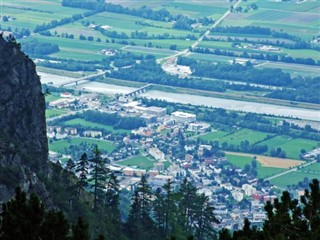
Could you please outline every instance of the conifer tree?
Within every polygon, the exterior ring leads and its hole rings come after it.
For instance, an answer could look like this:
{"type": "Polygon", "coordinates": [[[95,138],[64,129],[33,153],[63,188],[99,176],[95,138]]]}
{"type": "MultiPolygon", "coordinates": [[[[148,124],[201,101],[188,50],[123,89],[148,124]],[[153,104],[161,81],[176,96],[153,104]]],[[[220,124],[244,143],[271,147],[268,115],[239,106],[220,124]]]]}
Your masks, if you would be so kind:
{"type": "Polygon", "coordinates": [[[214,239],[216,234],[216,233],[213,227],[213,224],[218,222],[213,212],[214,210],[209,201],[209,198],[203,193],[201,194],[197,194],[195,201],[193,212],[193,216],[192,216],[195,235],[196,240],[197,239],[214,239]]]}
{"type": "Polygon", "coordinates": [[[146,239],[151,239],[154,234],[154,223],[151,217],[152,203],[152,195],[151,188],[148,184],[145,176],[142,177],[134,193],[132,200],[132,204],[127,223],[126,222],[127,233],[130,239],[137,239],[141,240],[146,239]]]}
{"type": "Polygon", "coordinates": [[[89,161],[88,163],[87,153],[83,153],[80,158],[75,167],[75,173],[78,174],[79,178],[78,182],[77,183],[77,198],[79,199],[80,196],[83,189],[88,186],[87,178],[88,170],[89,161]]]}
{"type": "Polygon", "coordinates": [[[101,157],[101,153],[97,146],[98,145],[96,145],[93,150],[94,156],[92,160],[91,160],[94,166],[92,172],[92,176],[91,180],[93,181],[93,185],[92,185],[94,197],[94,203],[93,210],[96,211],[99,203],[103,203],[105,186],[106,186],[106,181],[107,175],[109,171],[108,170],[104,165],[103,160],[101,157]]]}
{"type": "Polygon", "coordinates": [[[42,224],[41,223],[40,239],[43,240],[69,240],[68,233],[69,235],[69,228],[70,228],[68,220],[65,218],[64,214],[60,211],[51,210],[47,212],[46,212],[44,220],[42,224]]]}
{"type": "Polygon", "coordinates": [[[35,194],[31,194],[28,199],[26,193],[17,188],[15,198],[4,204],[3,205],[3,210],[1,214],[0,237],[1,240],[36,240],[40,239],[47,240],[68,240],[69,224],[64,215],[61,211],[51,210],[47,212],[44,207],[44,205],[35,194]]]}
{"type": "Polygon", "coordinates": [[[120,222],[120,213],[119,208],[120,202],[119,193],[120,195],[119,182],[116,176],[112,173],[111,173],[107,181],[106,193],[105,198],[105,205],[112,215],[112,217],[113,221],[120,222]]]}
{"type": "Polygon", "coordinates": [[[178,217],[178,221],[183,230],[187,233],[191,233],[192,231],[192,211],[194,207],[196,196],[197,189],[185,178],[181,184],[180,189],[177,194],[178,196],[178,210],[179,208],[178,217]]]}
{"type": "Polygon", "coordinates": [[[89,227],[88,224],[86,224],[82,218],[78,218],[77,222],[76,224],[72,226],[72,236],[71,240],[85,240],[89,239],[88,228],[89,227]]]}

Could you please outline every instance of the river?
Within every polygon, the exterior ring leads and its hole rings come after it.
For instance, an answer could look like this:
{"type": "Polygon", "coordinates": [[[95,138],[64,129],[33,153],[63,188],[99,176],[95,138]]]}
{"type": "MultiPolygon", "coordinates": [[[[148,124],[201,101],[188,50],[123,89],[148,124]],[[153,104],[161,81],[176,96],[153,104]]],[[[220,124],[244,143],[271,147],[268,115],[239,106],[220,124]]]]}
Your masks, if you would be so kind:
{"type": "Polygon", "coordinates": [[[174,102],[188,104],[197,105],[201,105],[239,111],[247,112],[251,112],[263,114],[270,114],[278,116],[295,117],[303,119],[308,120],[320,121],[320,111],[307,109],[289,107],[276,105],[234,100],[228,99],[224,99],[194,95],[186,94],[180,94],[167,92],[157,91],[150,91],[139,95],[148,98],[165,100],[169,102],[174,102]]]}
{"type": "MultiPolygon", "coordinates": [[[[247,112],[251,112],[263,114],[269,114],[279,116],[299,118],[306,120],[320,121],[320,111],[316,110],[298,108],[267,104],[243,101],[201,96],[197,95],[174,93],[159,91],[149,91],[139,95],[148,98],[166,100],[166,101],[180,103],[196,105],[201,105],[239,111],[247,112]]],[[[97,82],[86,82],[77,86],[75,88],[93,92],[112,95],[117,94],[125,94],[137,89],[135,88],[122,86],[97,82]]],[[[59,85],[65,82],[72,80],[73,78],[44,73],[39,73],[42,83],[47,83],[51,82],[55,85],[59,85]]]]}

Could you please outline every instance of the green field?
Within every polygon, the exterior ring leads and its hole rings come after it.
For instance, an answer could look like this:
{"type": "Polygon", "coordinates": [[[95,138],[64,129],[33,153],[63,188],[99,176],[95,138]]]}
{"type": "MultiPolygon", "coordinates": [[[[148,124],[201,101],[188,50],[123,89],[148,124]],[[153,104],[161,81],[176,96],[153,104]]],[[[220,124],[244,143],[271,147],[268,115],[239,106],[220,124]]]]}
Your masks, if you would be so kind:
{"type": "Polygon", "coordinates": [[[67,112],[63,110],[53,109],[46,109],[45,115],[46,113],[46,118],[50,118],[65,114],[67,112]]]}
{"type": "Polygon", "coordinates": [[[61,97],[56,94],[50,94],[46,96],[45,97],[46,102],[50,102],[54,101],[58,99],[61,99],[59,98],[61,97]]]}
{"type": "Polygon", "coordinates": [[[299,138],[294,139],[290,137],[286,136],[276,136],[276,137],[269,139],[258,144],[261,145],[268,145],[268,149],[269,153],[271,149],[280,147],[280,148],[286,152],[286,157],[289,158],[295,159],[299,159],[299,157],[301,149],[306,149],[304,150],[308,151],[312,150],[315,147],[319,146],[319,142],[311,140],[299,138]]]}
{"type": "Polygon", "coordinates": [[[307,1],[299,3],[289,2],[280,2],[270,1],[255,0],[241,3],[243,8],[250,4],[254,3],[258,6],[258,10],[251,10],[246,13],[234,13],[228,16],[221,25],[228,26],[232,25],[237,26],[252,25],[271,28],[278,31],[283,31],[303,38],[309,41],[314,36],[318,35],[319,32],[320,20],[318,16],[319,8],[319,2],[314,1],[314,2],[307,1]]]}
{"type": "Polygon", "coordinates": [[[217,130],[219,131],[214,131],[201,136],[199,138],[205,141],[209,141],[208,142],[216,140],[226,135],[227,133],[228,132],[221,131],[217,130]]]}
{"type": "Polygon", "coordinates": [[[320,163],[316,163],[302,168],[299,170],[303,172],[318,173],[319,175],[320,178],[320,163]]]}
{"type": "Polygon", "coordinates": [[[224,136],[218,139],[219,143],[227,142],[228,144],[239,145],[243,141],[248,140],[250,145],[262,140],[266,138],[270,134],[262,132],[250,130],[248,129],[241,129],[229,135],[224,136]]]}
{"type": "Polygon", "coordinates": [[[55,20],[59,20],[68,17],[72,16],[74,14],[82,13],[88,11],[84,9],[63,7],[59,1],[38,0],[36,1],[22,1],[2,0],[1,5],[1,14],[6,15],[13,16],[17,19],[11,21],[5,22],[1,22],[1,26],[5,28],[10,27],[14,29],[17,28],[28,28],[31,32],[38,25],[55,20]]]}
{"type": "Polygon", "coordinates": [[[120,129],[115,129],[111,126],[97,123],[87,121],[83,119],[77,118],[70,120],[64,122],[63,125],[66,126],[70,126],[75,127],[78,125],[85,126],[83,127],[95,128],[104,130],[109,131],[120,134],[125,133],[125,134],[130,133],[130,130],[120,129]]]}
{"type": "MultiPolygon", "coordinates": [[[[239,156],[230,154],[226,154],[226,156],[229,162],[234,165],[238,167],[243,169],[246,164],[251,164],[252,160],[254,160],[250,157],[244,156],[239,156]]],[[[285,169],[269,167],[264,167],[260,164],[262,163],[257,162],[257,166],[258,178],[263,178],[272,176],[276,174],[280,173],[285,170],[285,169]]]]}
{"type": "Polygon", "coordinates": [[[299,171],[295,172],[291,172],[282,176],[275,178],[270,180],[270,183],[276,185],[276,186],[285,188],[290,185],[294,184],[298,184],[299,181],[303,181],[304,179],[305,178],[312,179],[316,178],[319,179],[319,174],[306,173],[304,172],[299,171]]]}
{"type": "Polygon", "coordinates": [[[116,162],[121,165],[130,166],[136,166],[142,169],[149,169],[153,168],[154,164],[157,161],[149,157],[143,156],[137,156],[135,157],[130,158],[120,161],[116,162]]]}
{"type": "Polygon", "coordinates": [[[99,140],[84,138],[73,138],[71,139],[65,140],[55,141],[50,144],[49,143],[49,148],[51,151],[58,152],[63,152],[64,149],[67,148],[72,145],[80,145],[81,143],[85,143],[88,145],[97,145],[99,149],[103,152],[106,152],[111,153],[115,148],[115,147],[112,142],[103,140],[99,140]]]}

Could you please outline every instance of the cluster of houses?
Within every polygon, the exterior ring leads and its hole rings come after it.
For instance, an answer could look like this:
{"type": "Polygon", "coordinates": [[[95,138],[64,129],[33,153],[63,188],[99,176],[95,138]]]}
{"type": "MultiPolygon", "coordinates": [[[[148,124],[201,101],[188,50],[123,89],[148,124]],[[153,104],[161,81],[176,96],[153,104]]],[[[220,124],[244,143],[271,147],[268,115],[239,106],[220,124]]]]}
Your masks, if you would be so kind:
{"type": "MultiPolygon", "coordinates": [[[[121,146],[107,156],[109,168],[116,173],[120,181],[120,186],[129,190],[135,189],[142,175],[147,175],[149,184],[155,189],[162,187],[169,178],[177,186],[186,176],[202,192],[207,195],[215,207],[215,213],[220,222],[217,228],[241,229],[244,218],[248,218],[253,225],[260,226],[266,218],[264,207],[265,202],[277,197],[273,188],[270,184],[259,181],[256,177],[242,169],[232,166],[226,157],[206,154],[213,151],[213,146],[192,141],[188,141],[188,133],[193,132],[199,134],[205,133],[212,130],[210,124],[197,121],[197,116],[192,113],[177,111],[167,114],[166,108],[150,106],[144,106],[138,101],[113,101],[102,111],[115,112],[123,116],[133,116],[140,117],[145,120],[147,126],[132,130],[132,134],[139,137],[124,136],[117,144],[121,146]],[[136,155],[140,155],[142,150],[145,154],[155,159],[153,168],[149,170],[132,166],[120,166],[117,161],[136,155]],[[169,161],[170,165],[167,169],[163,166],[165,161],[169,161]],[[182,145],[181,140],[187,141],[182,145]]],[[[80,133],[74,128],[55,126],[48,126],[48,137],[59,139],[63,135],[76,136],[80,133]]],[[[104,136],[98,131],[84,130],[82,136],[100,138],[104,136]]]]}

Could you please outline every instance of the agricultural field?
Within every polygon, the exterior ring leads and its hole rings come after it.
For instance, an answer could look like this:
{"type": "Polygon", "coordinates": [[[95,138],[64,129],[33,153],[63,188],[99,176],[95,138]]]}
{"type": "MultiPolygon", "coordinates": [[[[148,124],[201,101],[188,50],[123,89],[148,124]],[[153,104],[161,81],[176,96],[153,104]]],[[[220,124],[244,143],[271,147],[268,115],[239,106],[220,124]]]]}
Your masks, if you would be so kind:
{"type": "Polygon", "coordinates": [[[291,159],[287,159],[272,157],[261,155],[251,154],[235,152],[227,152],[225,153],[229,154],[239,157],[237,158],[242,158],[248,157],[252,159],[254,157],[256,157],[257,161],[262,165],[260,166],[267,167],[276,168],[289,169],[289,168],[298,166],[304,163],[304,161],[300,161],[291,159]]]}
{"type": "Polygon", "coordinates": [[[122,134],[124,133],[126,134],[130,132],[129,130],[121,129],[115,129],[111,126],[97,123],[87,121],[83,119],[77,118],[70,120],[64,122],[63,125],[66,126],[75,127],[79,125],[84,127],[101,129],[102,130],[110,131],[114,133],[122,134]]]}
{"type": "MultiPolygon", "coordinates": [[[[238,167],[243,169],[246,164],[251,164],[252,160],[253,160],[252,156],[246,155],[240,155],[236,153],[227,153],[226,156],[229,162],[234,165],[238,167]]],[[[257,158],[257,168],[258,178],[264,178],[272,176],[282,172],[286,169],[283,168],[275,167],[269,167],[263,166],[259,160],[257,158]]]]}
{"type": "Polygon", "coordinates": [[[278,177],[270,180],[270,183],[279,187],[285,188],[288,186],[295,184],[295,185],[298,184],[299,181],[303,181],[305,178],[312,179],[319,179],[319,174],[309,173],[304,172],[300,171],[294,171],[296,172],[291,172],[289,173],[278,177]]]}
{"type": "Polygon", "coordinates": [[[286,152],[286,156],[287,158],[298,159],[302,149],[309,151],[316,147],[319,147],[319,142],[311,140],[299,138],[294,139],[290,137],[286,136],[276,136],[276,137],[269,139],[258,144],[261,145],[267,145],[268,147],[268,151],[272,150],[271,149],[280,147],[282,150],[286,152]]]}
{"type": "Polygon", "coordinates": [[[106,152],[111,153],[115,148],[115,147],[112,142],[104,140],[100,140],[85,138],[71,138],[73,139],[55,141],[49,144],[49,148],[51,151],[58,152],[63,152],[65,148],[69,148],[69,146],[73,145],[77,146],[81,144],[92,145],[92,147],[95,145],[97,145],[99,149],[103,152],[106,152]]]}
{"type": "Polygon", "coordinates": [[[319,31],[320,21],[317,13],[319,6],[319,2],[315,1],[305,1],[298,4],[293,2],[279,2],[260,0],[253,0],[251,1],[242,2],[241,6],[244,10],[248,6],[254,3],[259,8],[256,10],[250,10],[246,13],[233,13],[227,17],[227,18],[223,23],[224,26],[231,25],[235,26],[252,25],[264,27],[269,27],[275,30],[280,30],[308,39],[312,39],[313,36],[317,35],[319,31]]]}
{"type": "Polygon", "coordinates": [[[236,145],[240,145],[241,142],[246,140],[250,142],[248,143],[251,145],[257,142],[261,141],[266,138],[269,134],[263,132],[255,131],[247,129],[242,129],[240,130],[235,132],[229,135],[223,136],[217,139],[219,142],[220,143],[227,142],[230,146],[231,144],[236,145]]]}
{"type": "Polygon", "coordinates": [[[2,0],[1,4],[1,8],[2,14],[15,17],[15,19],[7,22],[1,22],[1,26],[6,29],[10,26],[12,29],[19,28],[27,28],[32,32],[36,26],[44,23],[45,22],[49,22],[53,20],[59,20],[68,17],[72,16],[74,14],[80,14],[88,11],[84,9],[68,8],[62,6],[60,1],[39,0],[37,1],[20,1],[6,0],[2,0]]]}
{"type": "Polygon", "coordinates": [[[303,172],[318,174],[316,173],[318,173],[320,177],[320,163],[318,162],[314,164],[311,164],[311,165],[298,169],[303,172]]]}
{"type": "Polygon", "coordinates": [[[204,135],[200,136],[199,139],[210,142],[211,141],[217,140],[222,137],[228,134],[227,132],[223,131],[216,130],[218,131],[213,131],[204,135]]]}

